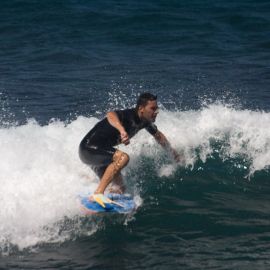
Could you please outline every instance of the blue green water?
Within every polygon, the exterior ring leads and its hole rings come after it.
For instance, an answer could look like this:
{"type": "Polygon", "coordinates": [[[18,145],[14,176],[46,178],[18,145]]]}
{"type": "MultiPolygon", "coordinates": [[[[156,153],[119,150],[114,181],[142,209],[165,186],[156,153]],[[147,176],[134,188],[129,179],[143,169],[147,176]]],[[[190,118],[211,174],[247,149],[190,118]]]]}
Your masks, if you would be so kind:
{"type": "Polygon", "coordinates": [[[71,1],[3,0],[0,9],[0,145],[1,152],[0,172],[0,269],[242,269],[269,269],[270,211],[269,201],[270,181],[269,171],[270,159],[270,73],[270,5],[268,1],[131,1],[71,1]],[[156,123],[185,161],[185,166],[176,165],[167,153],[161,149],[147,133],[141,132],[133,138],[130,145],[119,147],[130,155],[130,163],[123,172],[128,190],[138,200],[138,208],[133,215],[85,217],[81,212],[76,197],[81,191],[94,191],[98,181],[93,172],[79,161],[77,151],[80,140],[108,110],[119,109],[133,106],[139,93],[149,91],[158,95],[160,110],[156,123]]]}

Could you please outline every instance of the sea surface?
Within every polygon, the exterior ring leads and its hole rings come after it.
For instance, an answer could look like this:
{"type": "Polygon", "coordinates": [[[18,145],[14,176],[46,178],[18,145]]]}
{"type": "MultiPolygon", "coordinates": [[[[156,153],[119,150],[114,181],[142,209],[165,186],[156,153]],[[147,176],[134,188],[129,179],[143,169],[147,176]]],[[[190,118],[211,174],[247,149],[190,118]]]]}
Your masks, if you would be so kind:
{"type": "Polygon", "coordinates": [[[2,0],[0,4],[0,243],[0,269],[130,269],[182,269],[233,269],[253,270],[270,269],[270,2],[265,0],[256,1],[246,0],[227,1],[223,0],[166,0],[106,0],[102,1],[70,0],[2,0]],[[183,158],[182,166],[175,163],[147,132],[141,131],[131,141],[129,146],[118,146],[130,155],[130,162],[123,172],[128,192],[136,198],[139,207],[131,215],[115,215],[85,216],[80,209],[77,196],[82,192],[93,192],[99,182],[93,171],[81,162],[78,156],[78,145],[84,136],[108,111],[133,107],[139,94],[146,91],[157,94],[160,110],[156,124],[183,158]]]}

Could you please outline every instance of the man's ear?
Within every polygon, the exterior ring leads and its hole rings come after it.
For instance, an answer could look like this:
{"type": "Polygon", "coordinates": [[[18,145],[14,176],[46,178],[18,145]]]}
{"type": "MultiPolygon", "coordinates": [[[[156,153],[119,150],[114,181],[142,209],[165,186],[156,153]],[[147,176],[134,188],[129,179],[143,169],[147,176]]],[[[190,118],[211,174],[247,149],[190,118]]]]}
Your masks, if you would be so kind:
{"type": "Polygon", "coordinates": [[[140,105],[138,109],[139,112],[142,112],[144,110],[144,106],[140,105]]]}

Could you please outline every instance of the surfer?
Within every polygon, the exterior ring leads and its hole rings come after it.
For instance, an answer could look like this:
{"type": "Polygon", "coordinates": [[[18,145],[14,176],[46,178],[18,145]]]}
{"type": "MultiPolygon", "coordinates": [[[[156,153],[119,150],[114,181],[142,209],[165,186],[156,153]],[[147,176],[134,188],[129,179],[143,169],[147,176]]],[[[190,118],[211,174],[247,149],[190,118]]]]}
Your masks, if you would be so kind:
{"type": "MultiPolygon", "coordinates": [[[[101,201],[107,199],[103,195],[105,190],[110,183],[114,183],[118,188],[115,190],[111,189],[110,192],[124,193],[125,189],[122,176],[121,171],[129,162],[129,155],[121,150],[114,148],[117,145],[122,144],[127,145],[130,143],[130,139],[141,129],[146,129],[155,139],[160,145],[170,152],[173,158],[178,162],[180,161],[180,155],[174,150],[165,136],[157,127],[154,123],[158,112],[157,96],[150,93],[143,93],[138,97],[136,108],[108,112],[105,118],[96,124],[82,140],[79,147],[79,154],[80,158],[83,162],[91,167],[100,179],[100,182],[94,194],[98,196],[101,201]]],[[[93,197],[95,200],[95,195],[93,197]]]]}

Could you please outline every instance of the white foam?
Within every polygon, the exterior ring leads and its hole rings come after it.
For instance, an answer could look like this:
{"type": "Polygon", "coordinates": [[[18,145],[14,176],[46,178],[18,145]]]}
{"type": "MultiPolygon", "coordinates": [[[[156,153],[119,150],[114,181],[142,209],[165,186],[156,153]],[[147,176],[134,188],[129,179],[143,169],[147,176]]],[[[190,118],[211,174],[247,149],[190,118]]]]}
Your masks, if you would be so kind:
{"type": "Polygon", "coordinates": [[[173,146],[182,151],[187,165],[193,166],[198,158],[205,162],[207,158],[213,154],[214,150],[210,141],[222,142],[222,148],[219,153],[219,156],[224,159],[233,158],[240,156],[249,160],[251,164],[250,167],[250,175],[256,171],[269,168],[270,162],[270,113],[258,111],[243,110],[239,110],[219,104],[213,104],[199,111],[174,112],[162,112],[158,120],[158,126],[167,135],[173,146]],[[200,149],[199,153],[195,154],[194,149],[200,149]]]}
{"type": "MultiPolygon", "coordinates": [[[[0,129],[0,147],[1,151],[0,166],[0,201],[1,205],[0,212],[0,248],[3,249],[9,244],[24,248],[43,242],[60,241],[69,237],[68,233],[64,235],[59,233],[60,227],[56,225],[65,218],[73,219],[80,214],[76,199],[77,195],[84,190],[93,191],[97,183],[97,179],[93,172],[78,159],[78,146],[81,139],[99,119],[80,117],[68,125],[59,121],[52,122],[44,127],[32,120],[22,126],[0,129]]],[[[219,104],[214,104],[199,111],[170,112],[166,111],[161,111],[157,121],[158,128],[167,136],[173,147],[182,152],[185,158],[187,166],[193,166],[198,159],[205,161],[213,152],[210,139],[225,142],[219,156],[225,159],[242,155],[251,161],[250,173],[268,168],[270,164],[270,114],[265,112],[242,110],[238,110],[219,104]],[[195,154],[194,149],[200,149],[199,153],[195,154]]],[[[128,146],[119,146],[131,155],[131,160],[127,170],[138,166],[137,162],[141,154],[159,160],[157,159],[165,153],[145,131],[140,131],[128,146]]],[[[176,165],[166,164],[158,172],[160,176],[167,176],[173,173],[176,165]]]]}
{"type": "Polygon", "coordinates": [[[176,168],[176,166],[172,164],[165,164],[167,165],[162,165],[160,169],[159,168],[159,172],[158,174],[160,177],[165,176],[167,177],[171,175],[175,172],[176,168]]]}
{"type": "MultiPolygon", "coordinates": [[[[217,150],[213,148],[213,141],[221,143],[222,146],[218,153],[222,160],[239,157],[246,159],[250,162],[250,166],[249,170],[251,174],[259,170],[268,169],[270,164],[270,113],[260,111],[238,110],[231,107],[220,104],[213,104],[198,111],[181,111],[177,112],[161,111],[157,119],[156,123],[159,129],[164,133],[171,143],[171,145],[179,151],[184,158],[187,167],[193,167],[195,163],[199,159],[204,162],[217,150]]],[[[152,137],[148,136],[146,131],[141,131],[128,147],[121,147],[134,157],[138,157],[142,154],[156,159],[162,154],[161,149],[158,145],[157,147],[152,137]]],[[[174,172],[175,170],[171,163],[160,168],[159,173],[160,176],[167,176],[174,172]]]]}
{"type": "Polygon", "coordinates": [[[0,130],[0,142],[1,156],[0,169],[1,173],[0,180],[1,185],[0,194],[0,201],[1,205],[0,212],[0,232],[3,246],[7,242],[14,244],[21,248],[27,247],[36,244],[41,241],[48,241],[55,237],[54,233],[59,229],[56,225],[55,230],[48,230],[48,227],[54,227],[56,222],[61,221],[64,217],[72,218],[79,213],[76,197],[79,192],[86,188],[93,191],[97,180],[93,173],[85,166],[80,161],[77,154],[79,141],[97,120],[80,117],[80,118],[68,125],[61,122],[53,122],[46,126],[41,126],[32,121],[23,126],[9,128],[0,130]]]}

